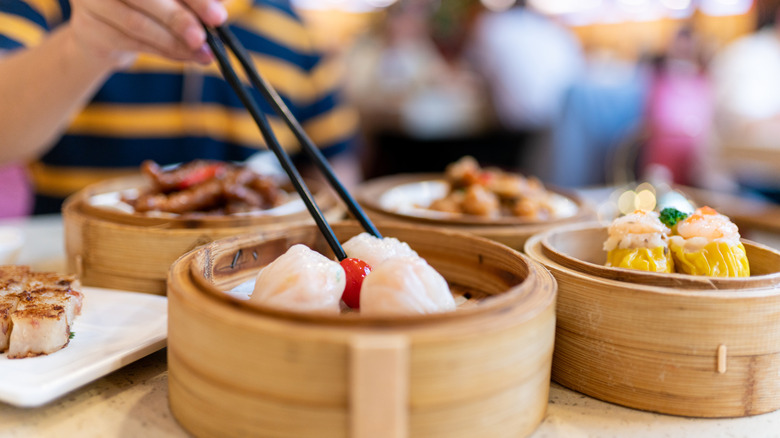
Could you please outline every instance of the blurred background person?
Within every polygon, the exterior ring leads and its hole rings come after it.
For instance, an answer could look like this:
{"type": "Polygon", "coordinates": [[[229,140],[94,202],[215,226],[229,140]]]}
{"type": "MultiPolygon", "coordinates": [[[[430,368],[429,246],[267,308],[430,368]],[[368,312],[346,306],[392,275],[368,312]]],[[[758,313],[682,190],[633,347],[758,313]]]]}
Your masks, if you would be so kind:
{"type": "Polygon", "coordinates": [[[643,123],[644,137],[639,154],[640,176],[646,179],[661,179],[665,182],[686,185],[699,185],[699,175],[707,170],[699,168],[706,150],[706,142],[710,140],[714,108],[712,86],[708,70],[709,52],[690,24],[686,23],[676,32],[665,52],[654,57],[651,68],[643,123]]]}
{"type": "MultiPolygon", "coordinates": [[[[257,127],[213,62],[198,18],[213,26],[226,21],[251,54],[259,70],[277,90],[315,142],[329,155],[349,150],[357,126],[354,112],[341,102],[339,72],[315,47],[298,15],[287,0],[147,0],[143,1],[93,0],[5,0],[0,5],[0,121],[4,139],[0,162],[33,161],[30,175],[36,195],[35,213],[59,212],[62,200],[73,192],[102,179],[138,172],[139,163],[149,158],[165,165],[200,158],[241,161],[265,146],[257,127]]],[[[294,152],[297,146],[288,130],[275,129],[283,145],[294,152]]],[[[253,93],[265,112],[271,112],[257,91],[253,93]]],[[[273,127],[278,127],[281,121],[272,116],[273,127]]],[[[3,182],[4,192],[13,187],[3,182]]]]}
{"type": "Polygon", "coordinates": [[[492,115],[483,81],[465,57],[465,50],[475,18],[483,8],[477,0],[452,0],[439,2],[428,0],[401,0],[391,5],[366,34],[359,36],[347,56],[347,70],[351,73],[346,88],[351,101],[360,111],[365,143],[364,156],[365,176],[369,178],[401,172],[435,172],[466,154],[473,154],[492,162],[488,154],[493,139],[489,137],[492,115]]]}
{"type": "Polygon", "coordinates": [[[513,144],[483,147],[508,147],[514,156],[505,166],[547,179],[543,171],[549,167],[548,160],[564,158],[548,156],[552,131],[561,114],[565,98],[571,87],[583,74],[585,65],[582,49],[579,41],[570,29],[526,6],[525,0],[519,0],[510,8],[504,11],[492,11],[481,14],[477,20],[470,50],[473,65],[485,79],[495,114],[501,128],[511,136],[513,144]]]}
{"type": "Polygon", "coordinates": [[[550,147],[542,150],[540,173],[544,181],[567,187],[580,187],[613,184],[619,178],[616,174],[622,172],[626,166],[635,167],[635,162],[626,162],[620,157],[622,152],[635,137],[641,126],[643,110],[647,93],[647,72],[640,58],[634,59],[617,56],[611,49],[595,48],[586,53],[584,69],[567,91],[562,106],[562,110],[555,120],[550,147]]]}

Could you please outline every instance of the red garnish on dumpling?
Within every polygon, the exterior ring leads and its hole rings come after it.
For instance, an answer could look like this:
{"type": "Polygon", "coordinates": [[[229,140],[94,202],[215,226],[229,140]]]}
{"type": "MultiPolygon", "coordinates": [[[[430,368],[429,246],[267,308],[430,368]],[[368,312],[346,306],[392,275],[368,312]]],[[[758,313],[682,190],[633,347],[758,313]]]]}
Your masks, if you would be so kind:
{"type": "Polygon", "coordinates": [[[362,260],[355,258],[345,258],[340,263],[345,272],[346,278],[345,289],[342,296],[342,300],[351,308],[355,309],[359,309],[360,305],[360,290],[364,279],[372,270],[371,266],[362,260]]]}

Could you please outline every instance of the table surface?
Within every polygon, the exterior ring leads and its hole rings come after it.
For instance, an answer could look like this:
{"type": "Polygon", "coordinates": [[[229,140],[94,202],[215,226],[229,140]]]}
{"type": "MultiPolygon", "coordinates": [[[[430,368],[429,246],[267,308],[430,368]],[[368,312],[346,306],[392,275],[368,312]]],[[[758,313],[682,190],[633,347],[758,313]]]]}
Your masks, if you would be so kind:
{"type": "MultiPolygon", "coordinates": [[[[57,400],[38,408],[20,408],[0,403],[0,437],[46,437],[50,436],[109,437],[184,437],[188,435],[175,420],[168,406],[168,378],[166,350],[163,349],[109,374],[70,393],[57,400]]],[[[597,400],[552,383],[547,411],[544,420],[530,438],[631,437],[637,438],[648,437],[780,437],[780,411],[751,417],[727,419],[696,419],[656,414],[622,407],[597,400]]],[[[57,216],[41,216],[10,222],[24,229],[27,241],[17,263],[28,264],[38,270],[63,271],[65,265],[61,217],[57,216]]]]}

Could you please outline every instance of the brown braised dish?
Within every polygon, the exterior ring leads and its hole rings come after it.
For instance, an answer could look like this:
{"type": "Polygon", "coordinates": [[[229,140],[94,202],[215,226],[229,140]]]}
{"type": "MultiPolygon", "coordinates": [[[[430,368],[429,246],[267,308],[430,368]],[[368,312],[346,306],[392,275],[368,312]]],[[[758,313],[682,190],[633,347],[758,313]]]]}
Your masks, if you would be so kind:
{"type": "Polygon", "coordinates": [[[123,201],[131,205],[138,212],[148,212],[155,211],[182,214],[200,213],[209,214],[231,214],[268,209],[279,206],[287,200],[288,195],[273,177],[259,174],[244,165],[212,160],[196,160],[166,170],[153,161],[148,160],[141,164],[141,172],[151,181],[151,188],[134,198],[123,197],[123,201]]]}
{"type": "Polygon", "coordinates": [[[482,168],[473,157],[467,156],[447,166],[445,173],[446,179],[450,186],[450,191],[445,197],[433,201],[428,207],[432,210],[489,217],[505,216],[544,220],[556,217],[557,213],[555,194],[545,189],[541,181],[536,178],[508,172],[498,168],[482,168]]]}

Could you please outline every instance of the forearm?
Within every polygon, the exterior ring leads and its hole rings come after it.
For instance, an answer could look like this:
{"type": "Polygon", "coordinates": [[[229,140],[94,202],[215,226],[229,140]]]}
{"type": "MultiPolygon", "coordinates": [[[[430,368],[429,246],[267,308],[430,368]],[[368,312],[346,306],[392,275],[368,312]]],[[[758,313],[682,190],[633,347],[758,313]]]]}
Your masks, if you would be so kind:
{"type": "Polygon", "coordinates": [[[76,45],[68,23],[38,46],[8,53],[0,59],[0,117],[0,130],[3,134],[3,143],[0,149],[0,163],[34,158],[44,153],[61,134],[71,119],[84,105],[117,66],[117,59],[90,57],[76,45]]]}
{"type": "Polygon", "coordinates": [[[219,0],[71,0],[71,14],[68,22],[39,45],[31,48],[5,54],[0,60],[0,129],[3,141],[0,145],[0,163],[38,156],[51,146],[69,122],[113,71],[121,65],[130,61],[139,53],[149,53],[179,61],[209,63],[212,58],[205,44],[205,33],[200,22],[216,27],[226,20],[228,14],[219,0]]]}

